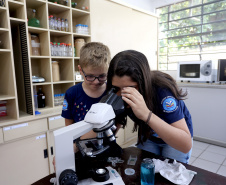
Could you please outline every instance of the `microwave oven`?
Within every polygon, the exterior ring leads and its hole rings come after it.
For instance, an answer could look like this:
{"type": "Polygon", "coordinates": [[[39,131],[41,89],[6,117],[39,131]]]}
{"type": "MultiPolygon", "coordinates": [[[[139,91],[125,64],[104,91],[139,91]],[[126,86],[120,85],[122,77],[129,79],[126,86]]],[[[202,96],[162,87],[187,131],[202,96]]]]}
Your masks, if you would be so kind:
{"type": "Polygon", "coordinates": [[[177,80],[183,82],[183,81],[192,82],[204,82],[209,83],[218,81],[217,80],[217,68],[216,63],[210,60],[204,60],[200,61],[186,61],[178,62],[177,80]]]}
{"type": "Polygon", "coordinates": [[[226,82],[226,59],[219,59],[218,62],[218,81],[221,82],[226,82]]]}

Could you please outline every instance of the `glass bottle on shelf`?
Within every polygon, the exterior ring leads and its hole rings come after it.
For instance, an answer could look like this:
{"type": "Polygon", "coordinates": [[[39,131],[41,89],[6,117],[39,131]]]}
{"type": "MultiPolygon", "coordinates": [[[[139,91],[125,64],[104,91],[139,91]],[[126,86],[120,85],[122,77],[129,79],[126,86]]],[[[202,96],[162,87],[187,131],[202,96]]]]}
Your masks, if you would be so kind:
{"type": "Polygon", "coordinates": [[[38,97],[38,108],[44,108],[45,106],[45,95],[42,91],[42,87],[41,89],[40,87],[37,93],[38,97]]]}
{"type": "Polygon", "coordinates": [[[36,11],[34,8],[32,11],[32,16],[28,21],[28,26],[36,27],[40,27],[40,22],[37,18],[36,15],[36,11]]]}
{"type": "Polygon", "coordinates": [[[40,41],[38,36],[33,34],[31,36],[31,43],[32,55],[35,56],[40,56],[41,55],[40,46],[40,41]]]}

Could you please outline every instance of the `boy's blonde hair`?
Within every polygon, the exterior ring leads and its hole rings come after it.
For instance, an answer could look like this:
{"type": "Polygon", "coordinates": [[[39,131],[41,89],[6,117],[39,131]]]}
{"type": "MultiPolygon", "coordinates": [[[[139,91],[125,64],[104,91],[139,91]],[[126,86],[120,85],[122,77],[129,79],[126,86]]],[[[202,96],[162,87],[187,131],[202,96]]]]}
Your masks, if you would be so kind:
{"type": "Polygon", "coordinates": [[[91,43],[87,43],[81,48],[80,53],[80,59],[79,63],[82,68],[85,67],[90,66],[94,68],[99,67],[109,67],[110,59],[111,61],[111,56],[109,48],[105,45],[99,42],[89,42],[91,43]]]}

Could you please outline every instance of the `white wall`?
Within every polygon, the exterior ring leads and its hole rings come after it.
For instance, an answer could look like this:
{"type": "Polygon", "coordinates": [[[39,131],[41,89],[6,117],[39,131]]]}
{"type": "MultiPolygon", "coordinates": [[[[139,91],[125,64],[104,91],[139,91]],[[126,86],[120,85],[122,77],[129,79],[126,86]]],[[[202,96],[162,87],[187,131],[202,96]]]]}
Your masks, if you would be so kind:
{"type": "Polygon", "coordinates": [[[93,1],[90,1],[92,9],[91,14],[91,23],[92,41],[96,41],[101,42],[107,45],[110,49],[112,57],[119,52],[125,50],[131,49],[139,51],[143,53],[147,58],[149,62],[152,69],[157,69],[157,46],[158,42],[157,38],[158,30],[157,26],[158,24],[158,18],[155,16],[141,12],[115,2],[116,1],[102,0],[97,0],[93,1]]]}
{"type": "Polygon", "coordinates": [[[155,13],[155,9],[159,7],[171,4],[182,1],[184,0],[113,0],[119,2],[121,2],[119,3],[123,2],[129,5],[134,6],[140,9],[142,9],[149,12],[155,13]]]}

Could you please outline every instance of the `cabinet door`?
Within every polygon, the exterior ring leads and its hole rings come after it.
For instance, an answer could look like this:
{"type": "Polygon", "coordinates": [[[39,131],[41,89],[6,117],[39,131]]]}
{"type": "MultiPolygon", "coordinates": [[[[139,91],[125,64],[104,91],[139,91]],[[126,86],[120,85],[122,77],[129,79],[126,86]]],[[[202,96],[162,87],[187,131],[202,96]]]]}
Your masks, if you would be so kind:
{"type": "Polygon", "coordinates": [[[48,148],[49,162],[50,174],[54,173],[55,172],[53,164],[52,165],[54,154],[54,150],[55,152],[54,148],[55,144],[54,143],[54,138],[53,131],[49,131],[47,132],[48,144],[48,148]]]}
{"type": "Polygon", "coordinates": [[[117,137],[116,140],[117,144],[121,146],[124,144],[125,139],[124,136],[125,138],[124,129],[121,128],[117,133],[116,136],[117,137]]]}
{"type": "Polygon", "coordinates": [[[128,142],[133,139],[137,138],[138,133],[136,132],[132,132],[134,126],[134,122],[128,117],[127,118],[127,124],[125,128],[125,143],[128,142]]]}
{"type": "Polygon", "coordinates": [[[44,156],[45,152],[43,151],[47,149],[46,133],[42,135],[38,135],[34,136],[21,140],[0,145],[0,184],[5,185],[10,185],[14,184],[19,185],[27,185],[33,183],[38,180],[48,175],[49,175],[49,169],[48,158],[44,156]]]}
{"type": "Polygon", "coordinates": [[[50,170],[50,174],[55,172],[54,169],[52,162],[53,161],[54,153],[55,149],[54,151],[54,139],[53,130],[55,130],[59,128],[61,128],[65,126],[65,119],[59,115],[60,116],[49,117],[48,120],[49,131],[47,133],[48,148],[49,164],[50,170]]]}

